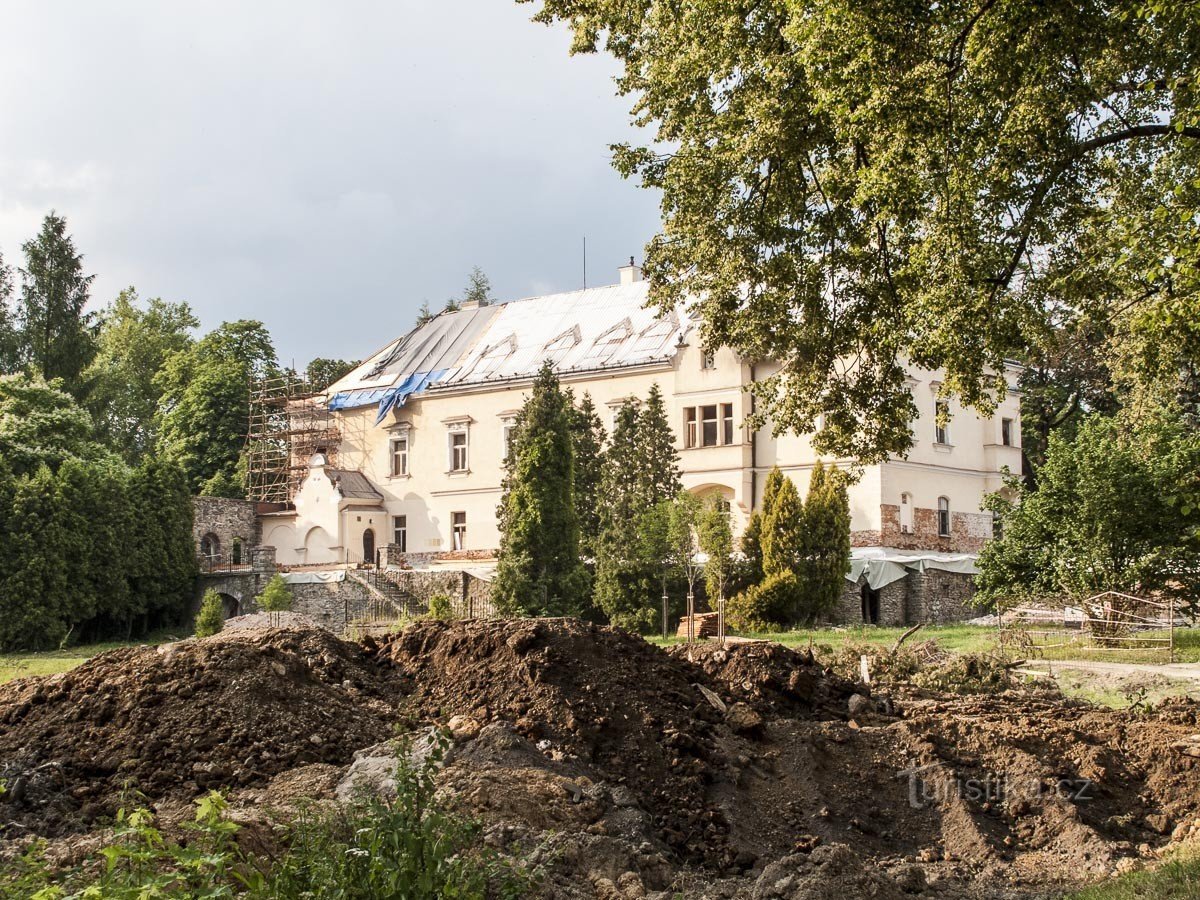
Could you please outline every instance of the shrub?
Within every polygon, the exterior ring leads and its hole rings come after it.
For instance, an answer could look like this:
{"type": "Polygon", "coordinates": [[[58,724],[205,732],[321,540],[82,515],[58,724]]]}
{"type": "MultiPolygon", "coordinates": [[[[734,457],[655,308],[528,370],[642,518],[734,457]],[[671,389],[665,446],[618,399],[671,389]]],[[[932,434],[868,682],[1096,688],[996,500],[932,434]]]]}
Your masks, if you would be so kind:
{"type": "Polygon", "coordinates": [[[793,572],[781,571],[768,576],[759,584],[748,588],[729,602],[728,613],[730,627],[745,631],[777,631],[787,626],[791,621],[799,605],[801,585],[793,572]]]}
{"type": "Polygon", "coordinates": [[[200,638],[209,637],[218,633],[223,629],[224,622],[223,605],[219,594],[210,588],[204,595],[194,623],[194,630],[195,636],[200,638]]]}
{"type": "Polygon", "coordinates": [[[456,618],[453,608],[451,599],[449,595],[444,593],[437,593],[430,597],[428,603],[428,617],[446,621],[456,618]]]}

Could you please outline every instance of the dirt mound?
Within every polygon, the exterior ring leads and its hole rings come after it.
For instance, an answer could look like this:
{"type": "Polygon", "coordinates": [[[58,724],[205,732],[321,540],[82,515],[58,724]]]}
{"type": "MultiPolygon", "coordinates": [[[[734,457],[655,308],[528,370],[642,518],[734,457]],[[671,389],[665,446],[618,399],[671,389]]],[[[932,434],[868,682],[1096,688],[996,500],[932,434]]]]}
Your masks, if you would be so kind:
{"type": "Polygon", "coordinates": [[[927,890],[945,897],[1036,896],[1058,882],[1100,876],[1200,829],[1200,705],[1184,701],[1140,712],[1117,712],[1018,691],[960,696],[888,686],[895,704],[821,668],[806,652],[760,643],[664,651],[624,632],[571,620],[419,622],[397,635],[352,645],[320,629],[229,630],[212,639],[107,653],[65,675],[20,681],[0,688],[0,774],[9,788],[0,805],[3,835],[55,834],[132,802],[121,794],[127,784],[168,808],[212,786],[229,789],[239,814],[338,789],[355,752],[389,738],[397,721],[416,731],[444,725],[454,738],[438,783],[446,798],[485,823],[489,841],[518,855],[541,854],[547,897],[635,896],[668,889],[699,897],[899,896],[927,890]]]}
{"type": "Polygon", "coordinates": [[[810,652],[793,650],[778,644],[763,641],[731,643],[722,648],[715,641],[695,644],[690,650],[686,645],[675,645],[667,651],[677,659],[685,660],[689,657],[711,678],[719,682],[738,699],[775,714],[812,715],[823,718],[845,717],[848,698],[858,690],[852,683],[821,669],[810,652]]]}
{"type": "Polygon", "coordinates": [[[27,679],[0,687],[0,776],[9,787],[5,812],[42,833],[53,833],[113,812],[123,795],[135,790],[149,798],[188,797],[208,788],[252,785],[304,763],[348,763],[355,749],[387,737],[393,727],[396,692],[389,677],[359,648],[320,630],[233,630],[205,640],[190,640],[153,648],[122,649],[102,654],[70,672],[43,679],[27,679]]]}
{"type": "Polygon", "coordinates": [[[570,620],[538,621],[476,621],[460,622],[422,621],[378,645],[378,656],[391,661],[408,678],[410,713],[417,719],[446,721],[455,716],[468,716],[479,722],[504,721],[552,761],[584,768],[589,779],[602,780],[630,791],[637,804],[651,814],[658,836],[677,853],[696,862],[731,856],[724,839],[728,824],[718,809],[705,802],[706,787],[728,763],[718,741],[723,714],[696,685],[701,684],[729,706],[737,702],[725,685],[708,677],[702,670],[620,630],[570,620]]]}

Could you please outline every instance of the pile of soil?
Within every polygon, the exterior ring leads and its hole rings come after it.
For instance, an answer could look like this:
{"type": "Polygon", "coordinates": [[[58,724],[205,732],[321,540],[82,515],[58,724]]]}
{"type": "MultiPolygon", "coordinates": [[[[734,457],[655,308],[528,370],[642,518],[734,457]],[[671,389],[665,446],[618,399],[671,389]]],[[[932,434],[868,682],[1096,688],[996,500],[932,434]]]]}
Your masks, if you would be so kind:
{"type": "Polygon", "coordinates": [[[190,797],[207,789],[253,785],[298,765],[316,762],[347,764],[356,749],[389,736],[393,726],[397,693],[392,675],[360,648],[319,629],[252,630],[228,630],[212,638],[151,647],[120,649],[99,655],[68,673],[0,685],[0,776],[8,787],[5,817],[42,834],[54,834],[109,814],[137,798],[190,797]]]}
{"type": "Polygon", "coordinates": [[[249,818],[275,798],[292,805],[302,793],[328,799],[345,786],[351,765],[389,777],[389,768],[369,764],[398,723],[413,731],[447,727],[454,743],[437,780],[446,800],[484,823],[488,842],[544,869],[544,895],[564,898],[649,896],[670,890],[700,897],[904,896],[930,891],[944,897],[1033,897],[1082,878],[1102,878],[1200,830],[1200,704],[1182,700],[1151,711],[1118,712],[1016,691],[963,697],[891,686],[886,698],[823,668],[809,653],[761,643],[661,650],[623,631],[568,620],[418,622],[398,634],[354,645],[319,629],[231,630],[209,639],[107,653],[67,674],[0,686],[0,775],[10,788],[0,803],[0,841],[33,833],[56,835],[130,803],[128,784],[165,809],[215,786],[230,789],[236,813],[249,818]]]}
{"type": "MultiPolygon", "coordinates": [[[[751,693],[620,630],[569,620],[479,620],[463,622],[422,621],[377,645],[376,653],[396,666],[408,681],[410,714],[420,722],[466,716],[480,723],[503,721],[552,760],[588,778],[627,788],[653,820],[657,836],[683,860],[733,865],[738,854],[725,841],[729,824],[720,806],[706,801],[707,787],[729,769],[730,732],[755,730],[763,713],[772,711],[777,697],[751,693]],[[699,686],[717,698],[715,705],[699,686]]],[[[817,700],[831,716],[835,690],[825,684],[816,665],[790,658],[793,706],[814,714],[817,700]]],[[[732,671],[740,669],[736,659],[763,659],[763,650],[748,646],[730,653],[732,671]]],[[[787,690],[788,676],[781,675],[779,694],[787,690]]],[[[747,663],[745,671],[762,669],[760,663],[747,663]]]]}

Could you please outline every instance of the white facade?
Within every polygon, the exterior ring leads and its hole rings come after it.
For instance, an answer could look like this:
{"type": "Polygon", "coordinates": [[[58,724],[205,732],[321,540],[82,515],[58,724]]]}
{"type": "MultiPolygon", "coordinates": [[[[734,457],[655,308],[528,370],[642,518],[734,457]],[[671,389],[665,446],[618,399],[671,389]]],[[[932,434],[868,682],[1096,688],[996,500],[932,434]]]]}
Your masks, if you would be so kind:
{"type": "MultiPolygon", "coordinates": [[[[742,425],[751,408],[746,386],[773,371],[770,363],[750,364],[725,347],[706,358],[689,319],[681,312],[662,318],[644,308],[648,284],[623,275],[623,284],[446,313],[389,345],[328,391],[341,436],[332,473],[318,461],[288,510],[264,517],[263,542],[276,548],[279,562],[291,565],[362,562],[384,545],[401,543],[410,563],[491,559],[500,542],[496,522],[507,428],[525,400],[534,375],[545,359],[553,358],[561,381],[579,396],[588,392],[609,429],[621,404],[646,397],[653,383],[662,390],[675,433],[685,488],[702,494],[719,493],[731,502],[737,529],[760,501],[765,474],[776,464],[795,481],[803,497],[816,457],[806,436],[771,434],[769,426],[752,433],[742,425]]],[[[991,533],[990,517],[979,510],[983,496],[1001,487],[1001,467],[1020,471],[1019,397],[1011,391],[990,420],[952,407],[948,432],[936,429],[937,374],[913,369],[909,383],[919,411],[909,458],[868,467],[849,491],[855,545],[947,551],[975,551],[991,533]]]]}

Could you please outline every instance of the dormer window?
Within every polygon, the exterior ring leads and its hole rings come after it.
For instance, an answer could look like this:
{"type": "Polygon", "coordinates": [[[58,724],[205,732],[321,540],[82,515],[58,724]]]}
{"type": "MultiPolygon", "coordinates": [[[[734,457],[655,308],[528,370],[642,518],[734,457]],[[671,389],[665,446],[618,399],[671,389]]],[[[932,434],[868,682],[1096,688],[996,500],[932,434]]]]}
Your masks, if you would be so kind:
{"type": "Polygon", "coordinates": [[[552,339],[543,348],[545,359],[554,365],[559,362],[581,341],[581,334],[578,324],[552,339]]]}

